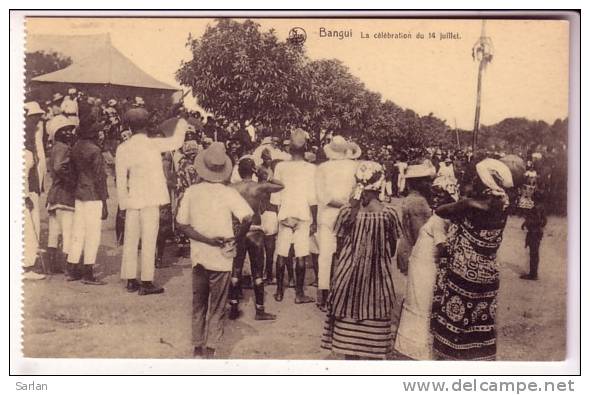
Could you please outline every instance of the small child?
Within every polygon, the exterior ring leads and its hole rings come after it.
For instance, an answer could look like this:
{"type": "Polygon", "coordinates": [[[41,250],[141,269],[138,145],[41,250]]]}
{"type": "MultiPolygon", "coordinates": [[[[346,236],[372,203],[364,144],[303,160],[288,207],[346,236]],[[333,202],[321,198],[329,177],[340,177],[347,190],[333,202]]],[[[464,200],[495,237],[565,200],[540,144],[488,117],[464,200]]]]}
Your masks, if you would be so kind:
{"type": "Polygon", "coordinates": [[[525,241],[525,248],[529,246],[530,254],[530,272],[527,274],[522,274],[519,278],[527,280],[538,280],[539,251],[540,245],[543,235],[543,228],[547,225],[547,220],[543,208],[538,202],[534,207],[528,210],[524,222],[520,228],[528,231],[525,241]]]}

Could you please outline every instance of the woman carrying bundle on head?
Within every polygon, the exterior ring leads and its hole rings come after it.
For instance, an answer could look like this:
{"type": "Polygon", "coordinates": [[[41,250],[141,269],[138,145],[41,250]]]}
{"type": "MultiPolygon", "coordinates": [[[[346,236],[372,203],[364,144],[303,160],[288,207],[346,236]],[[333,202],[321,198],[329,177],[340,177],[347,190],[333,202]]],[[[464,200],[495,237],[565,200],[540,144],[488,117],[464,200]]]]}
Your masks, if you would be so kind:
{"type": "Polygon", "coordinates": [[[522,180],[525,169],[523,160],[513,155],[508,155],[499,160],[489,158],[478,162],[475,168],[475,177],[463,193],[467,198],[439,207],[436,211],[437,215],[451,221],[448,233],[448,259],[446,267],[441,265],[437,278],[432,307],[432,327],[434,356],[438,359],[463,360],[496,360],[496,331],[495,323],[499,282],[499,272],[496,258],[506,223],[509,203],[507,189],[517,187],[522,180]]]}

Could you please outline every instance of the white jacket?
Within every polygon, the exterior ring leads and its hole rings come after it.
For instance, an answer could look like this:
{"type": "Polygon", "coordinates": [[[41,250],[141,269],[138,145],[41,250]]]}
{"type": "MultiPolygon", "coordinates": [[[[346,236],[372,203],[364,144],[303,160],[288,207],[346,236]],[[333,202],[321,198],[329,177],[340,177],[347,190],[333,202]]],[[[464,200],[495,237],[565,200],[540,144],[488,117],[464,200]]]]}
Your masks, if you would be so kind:
{"type": "Polygon", "coordinates": [[[187,124],[185,120],[180,119],[172,136],[163,138],[150,138],[143,134],[136,134],[118,147],[116,154],[116,182],[119,205],[122,210],[129,209],[138,209],[170,203],[170,199],[162,163],[161,153],[174,150],[180,148],[184,141],[187,124]]]}

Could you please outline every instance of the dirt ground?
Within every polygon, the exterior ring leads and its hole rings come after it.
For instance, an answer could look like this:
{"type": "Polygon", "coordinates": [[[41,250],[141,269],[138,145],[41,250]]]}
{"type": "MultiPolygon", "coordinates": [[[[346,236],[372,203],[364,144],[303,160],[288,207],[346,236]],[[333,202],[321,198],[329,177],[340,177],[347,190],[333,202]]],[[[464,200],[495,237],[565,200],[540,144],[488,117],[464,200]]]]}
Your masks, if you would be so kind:
{"type": "MultiPolygon", "coordinates": [[[[156,282],[167,289],[163,295],[140,296],[127,293],[119,276],[122,249],[115,244],[114,225],[115,204],[111,198],[109,219],[103,225],[102,242],[99,252],[97,268],[99,274],[108,284],[104,286],[91,286],[65,281],[63,275],[54,275],[42,281],[25,282],[23,349],[26,357],[127,358],[191,358],[191,266],[189,260],[176,258],[175,247],[169,247],[164,260],[172,266],[156,270],[156,282]]],[[[528,267],[528,250],[524,249],[524,232],[520,230],[521,219],[511,216],[504,234],[504,241],[500,250],[501,278],[498,319],[498,360],[561,360],[565,358],[566,338],[566,300],[567,218],[550,217],[541,246],[540,280],[536,282],[523,281],[518,278],[528,267]]],[[[217,352],[218,358],[261,359],[324,359],[332,357],[319,347],[324,315],[313,304],[294,305],[294,291],[288,288],[283,303],[276,303],[272,297],[275,286],[266,288],[266,310],[279,315],[276,321],[255,322],[252,290],[245,290],[241,307],[245,314],[238,320],[227,323],[222,347],[217,352]]],[[[399,302],[404,297],[405,277],[397,272],[395,281],[399,302]]],[[[43,234],[46,239],[47,221],[43,216],[43,234]]],[[[315,288],[307,285],[307,292],[315,296],[315,288]]],[[[308,270],[307,278],[311,283],[314,274],[308,270]]],[[[111,196],[116,196],[110,179],[111,196]]]]}

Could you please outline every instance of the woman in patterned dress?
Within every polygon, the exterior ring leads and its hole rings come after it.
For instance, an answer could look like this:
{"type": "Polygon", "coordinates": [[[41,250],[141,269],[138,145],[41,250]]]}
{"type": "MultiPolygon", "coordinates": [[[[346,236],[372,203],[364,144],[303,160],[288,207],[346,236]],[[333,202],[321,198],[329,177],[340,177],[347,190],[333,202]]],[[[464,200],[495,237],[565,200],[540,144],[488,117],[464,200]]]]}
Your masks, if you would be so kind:
{"type": "Polygon", "coordinates": [[[524,163],[486,159],[476,165],[477,176],[471,184],[471,191],[467,191],[468,198],[441,207],[436,210],[437,215],[451,221],[447,237],[449,247],[447,265],[439,268],[433,301],[432,316],[433,351],[436,359],[465,360],[496,360],[496,329],[495,324],[499,283],[499,273],[496,255],[502,241],[502,236],[507,217],[508,198],[505,189],[515,187],[516,172],[524,172],[524,163]]]}
{"type": "Polygon", "coordinates": [[[374,162],[362,162],[356,172],[357,186],[353,198],[353,203],[342,208],[336,220],[335,231],[337,238],[336,261],[327,304],[327,319],[325,324],[321,347],[344,355],[346,359],[384,359],[392,350],[393,343],[391,327],[392,309],[395,299],[394,287],[392,278],[393,262],[399,230],[399,221],[393,207],[382,204],[378,199],[384,179],[384,172],[382,166],[374,162]]]}

